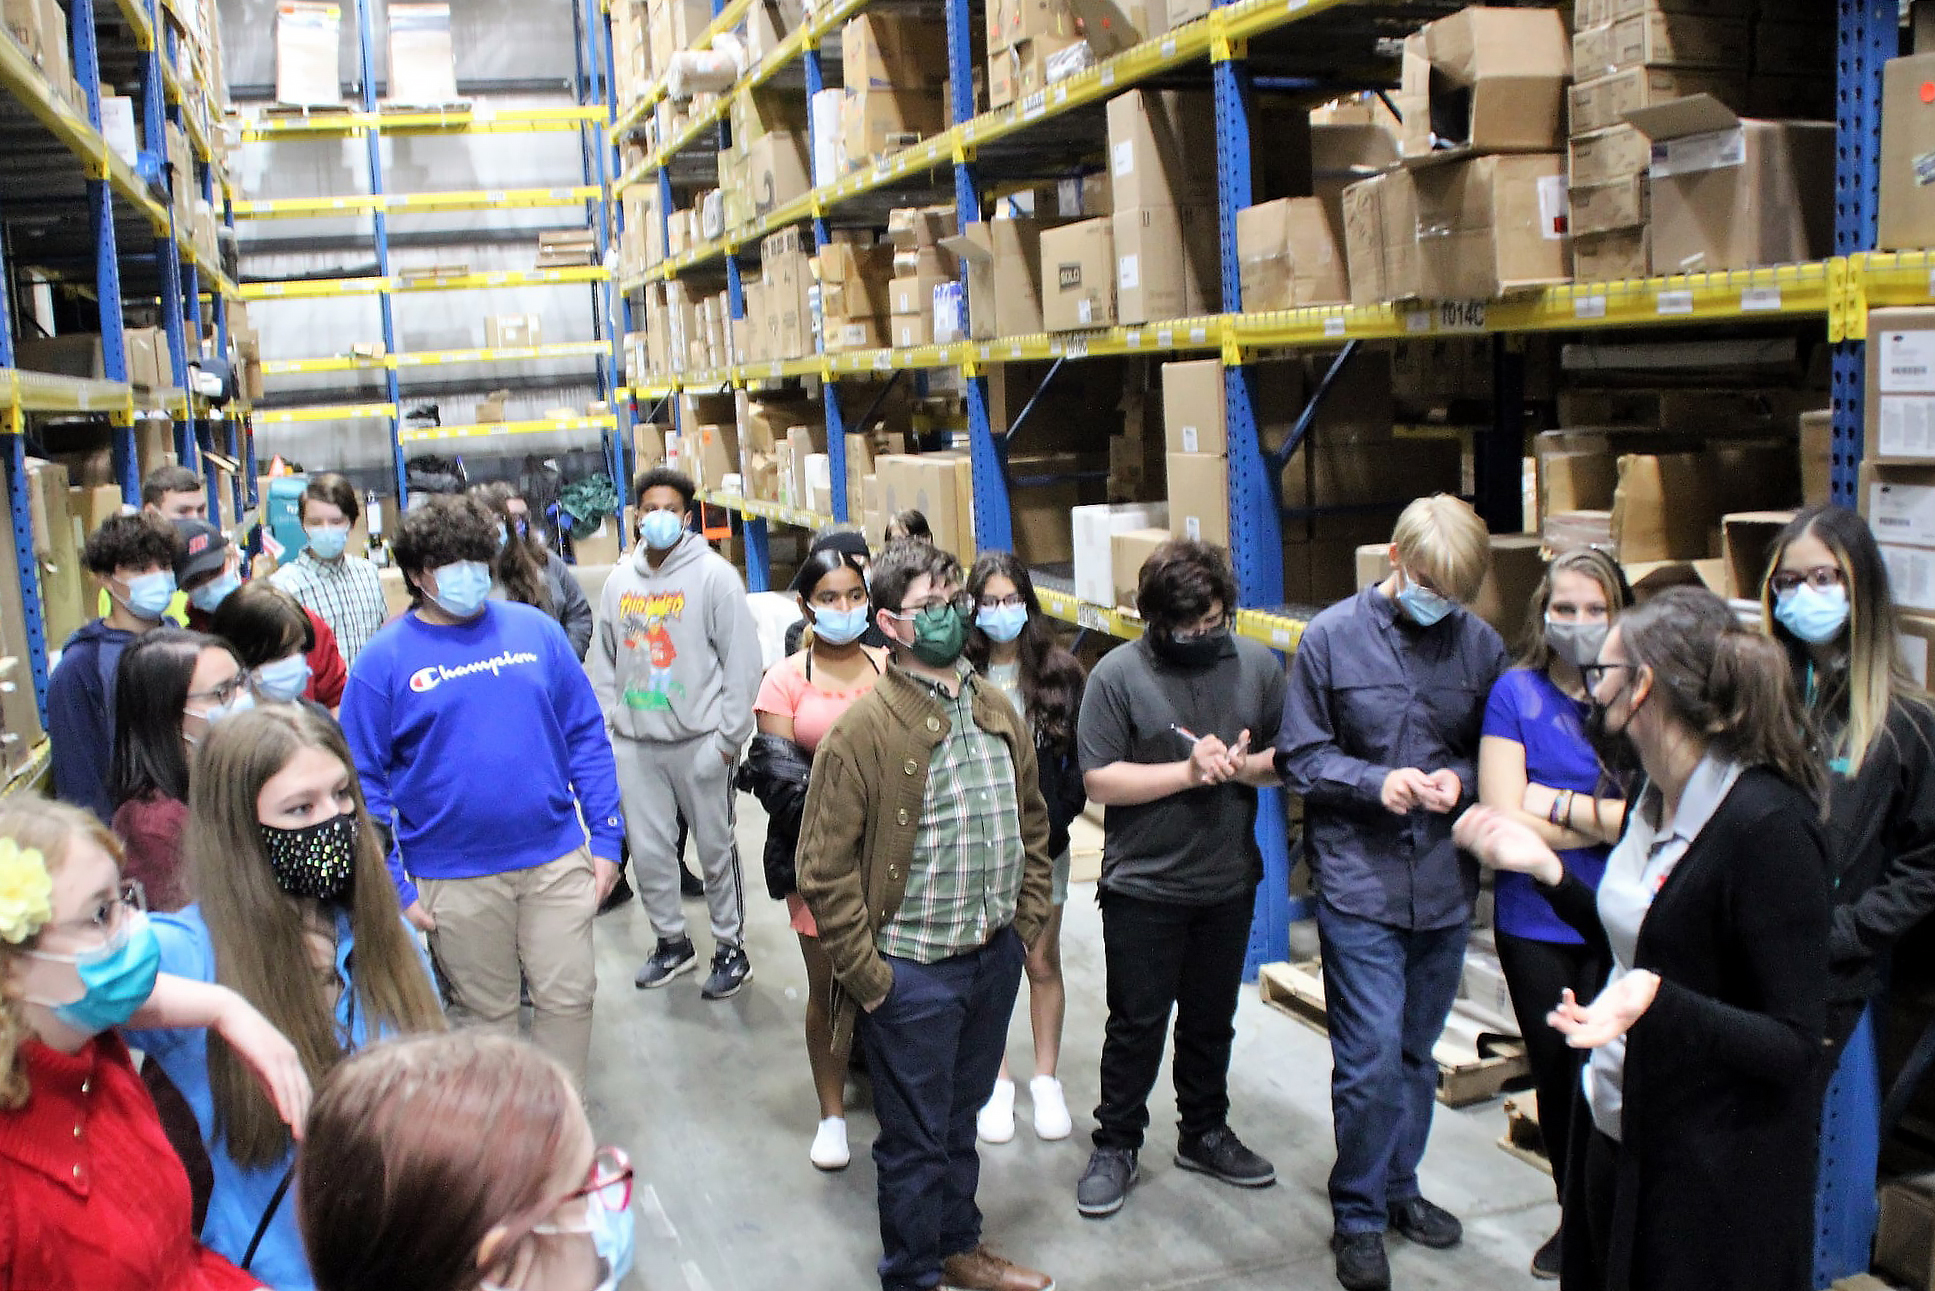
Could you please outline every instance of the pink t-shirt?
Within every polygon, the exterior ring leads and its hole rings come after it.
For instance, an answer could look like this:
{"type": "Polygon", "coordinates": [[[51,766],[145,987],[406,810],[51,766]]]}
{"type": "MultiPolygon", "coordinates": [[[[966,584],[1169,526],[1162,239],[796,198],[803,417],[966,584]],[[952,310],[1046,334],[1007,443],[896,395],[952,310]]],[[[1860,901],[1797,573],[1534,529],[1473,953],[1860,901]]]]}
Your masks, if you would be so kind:
{"type": "MultiPolygon", "coordinates": [[[[872,690],[880,675],[877,671],[866,674],[854,688],[847,690],[827,689],[825,669],[816,667],[814,680],[808,681],[804,672],[809,651],[802,650],[776,664],[766,673],[755,702],[755,711],[791,718],[794,725],[793,741],[812,753],[833,724],[853,702],[872,690]]],[[[884,667],[884,660],[878,651],[865,650],[877,668],[884,667]]]]}

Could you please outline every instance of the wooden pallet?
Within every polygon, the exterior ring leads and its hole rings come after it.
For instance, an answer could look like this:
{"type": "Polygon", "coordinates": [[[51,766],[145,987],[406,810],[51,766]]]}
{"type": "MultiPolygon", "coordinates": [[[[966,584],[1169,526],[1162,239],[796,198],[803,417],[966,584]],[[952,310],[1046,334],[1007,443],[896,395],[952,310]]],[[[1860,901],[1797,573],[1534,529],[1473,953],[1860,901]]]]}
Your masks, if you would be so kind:
{"type": "MultiPolygon", "coordinates": [[[[1437,1099],[1449,1107],[1464,1107],[1498,1097],[1509,1085],[1529,1078],[1529,1065],[1522,1042],[1515,1037],[1501,1037],[1488,1029],[1483,1021],[1465,1015],[1455,1006],[1433,1054],[1439,1068],[1437,1099]]],[[[1272,963],[1259,969],[1259,992],[1264,1002],[1327,1035],[1327,1014],[1319,963],[1314,960],[1298,963],[1272,963]]]]}
{"type": "Polygon", "coordinates": [[[1530,1092],[1504,1100],[1503,1107],[1507,1122],[1505,1132],[1498,1142],[1498,1146],[1507,1153],[1548,1174],[1552,1171],[1538,1120],[1536,1099],[1530,1092]]]}

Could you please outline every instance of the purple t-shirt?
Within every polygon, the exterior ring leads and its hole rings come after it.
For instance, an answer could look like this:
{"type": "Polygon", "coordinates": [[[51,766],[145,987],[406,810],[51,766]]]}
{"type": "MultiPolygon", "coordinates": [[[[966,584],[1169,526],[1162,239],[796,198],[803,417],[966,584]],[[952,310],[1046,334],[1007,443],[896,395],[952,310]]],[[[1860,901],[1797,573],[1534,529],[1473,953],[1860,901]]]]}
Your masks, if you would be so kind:
{"type": "MultiPolygon", "coordinates": [[[[1561,692],[1543,671],[1515,667],[1504,673],[1489,694],[1482,734],[1510,740],[1524,746],[1528,779],[1533,783],[1590,794],[1601,788],[1600,768],[1584,732],[1583,719],[1588,707],[1561,692]]],[[[1495,883],[1496,928],[1502,933],[1540,941],[1580,944],[1583,938],[1557,915],[1529,875],[1499,871],[1495,883]]],[[[1610,849],[1604,846],[1559,851],[1565,869],[1596,890],[1603,875],[1610,849]]]]}

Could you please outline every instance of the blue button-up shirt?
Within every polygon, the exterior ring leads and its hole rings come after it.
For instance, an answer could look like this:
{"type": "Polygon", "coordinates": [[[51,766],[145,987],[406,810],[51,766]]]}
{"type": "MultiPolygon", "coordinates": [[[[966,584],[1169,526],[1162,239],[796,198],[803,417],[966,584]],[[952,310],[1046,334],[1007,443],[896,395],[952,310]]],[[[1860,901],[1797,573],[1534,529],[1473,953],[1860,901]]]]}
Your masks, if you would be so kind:
{"type": "Polygon", "coordinates": [[[1393,769],[1453,770],[1461,782],[1464,804],[1476,797],[1476,758],[1487,696],[1508,662],[1501,639],[1489,625],[1460,607],[1429,628],[1420,628],[1374,586],[1326,609],[1310,621],[1292,663],[1278,748],[1289,788],[1305,797],[1306,850],[1323,900],[1339,912],[1414,931],[1451,927],[1469,919],[1477,887],[1477,867],[1451,843],[1452,813],[1391,814],[1380,803],[1384,780],[1393,769]]]}
{"type": "MultiPolygon", "coordinates": [[[[197,1029],[122,1032],[128,1046],[142,1050],[161,1067],[192,1109],[208,1149],[214,1180],[201,1239],[213,1251],[239,1264],[285,1173],[294,1161],[293,1145],[286,1158],[262,1169],[237,1164],[214,1138],[214,1111],[207,1053],[207,1031],[197,1029]]],[[[298,1228],[293,1189],[281,1199],[248,1272],[277,1291],[308,1291],[314,1286],[298,1228]]],[[[216,981],[216,957],[211,935],[196,905],[175,912],[150,916],[161,948],[161,970],[198,982],[216,981]]],[[[353,1008],[350,963],[354,939],[346,912],[338,915],[336,969],[341,988],[335,1015],[347,1049],[360,1049],[372,1039],[362,1014],[353,1008]]]]}

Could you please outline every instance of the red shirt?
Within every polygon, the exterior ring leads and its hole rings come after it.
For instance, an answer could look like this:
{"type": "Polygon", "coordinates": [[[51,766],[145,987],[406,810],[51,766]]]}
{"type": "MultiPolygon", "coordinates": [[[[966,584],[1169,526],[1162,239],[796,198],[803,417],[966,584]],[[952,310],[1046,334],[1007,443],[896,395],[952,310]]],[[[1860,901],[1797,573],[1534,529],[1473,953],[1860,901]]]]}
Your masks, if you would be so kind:
{"type": "MultiPolygon", "coordinates": [[[[342,658],[334,632],[314,610],[303,607],[314,633],[314,646],[305,654],[313,675],[303,697],[334,711],[340,705],[347,678],[347,668],[342,658]]],[[[211,616],[191,606],[188,613],[188,626],[197,631],[211,632],[211,616]]]]}
{"type": "Polygon", "coordinates": [[[186,1174],[163,1133],[154,1104],[138,1076],[123,1042],[110,1031],[69,1056],[30,1038],[18,1052],[32,1086],[28,1103],[18,1111],[0,1113],[0,1291],[254,1291],[257,1281],[199,1244],[191,1231],[190,1192],[186,1174]]]}

